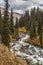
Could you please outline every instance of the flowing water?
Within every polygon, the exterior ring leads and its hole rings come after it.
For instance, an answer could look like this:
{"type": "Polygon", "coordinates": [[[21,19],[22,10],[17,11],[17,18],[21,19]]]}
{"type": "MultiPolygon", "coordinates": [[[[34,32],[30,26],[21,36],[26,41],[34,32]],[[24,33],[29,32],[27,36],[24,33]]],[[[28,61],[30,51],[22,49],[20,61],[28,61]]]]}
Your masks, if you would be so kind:
{"type": "Polygon", "coordinates": [[[35,46],[25,42],[30,36],[26,34],[22,34],[22,38],[20,39],[18,40],[20,41],[16,41],[13,46],[12,45],[10,50],[12,50],[10,51],[14,53],[15,51],[15,54],[28,62],[32,64],[30,65],[37,65],[37,62],[40,62],[38,63],[43,65],[43,49],[41,48],[35,47],[35,46]]]}

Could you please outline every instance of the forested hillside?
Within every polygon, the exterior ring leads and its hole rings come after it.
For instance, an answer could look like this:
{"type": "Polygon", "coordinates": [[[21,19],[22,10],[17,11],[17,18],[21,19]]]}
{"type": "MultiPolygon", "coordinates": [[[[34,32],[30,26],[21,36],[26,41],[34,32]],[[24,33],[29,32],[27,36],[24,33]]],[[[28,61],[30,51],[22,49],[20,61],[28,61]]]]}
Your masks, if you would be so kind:
{"type": "Polygon", "coordinates": [[[29,15],[29,11],[26,11],[24,15],[22,15],[19,21],[19,27],[22,27],[20,28],[24,27],[27,31],[28,34],[29,32],[30,37],[29,41],[28,39],[29,42],[35,44],[33,45],[38,45],[42,47],[43,47],[43,10],[42,12],[38,6],[36,10],[36,8],[31,9],[30,13],[29,15]]]}

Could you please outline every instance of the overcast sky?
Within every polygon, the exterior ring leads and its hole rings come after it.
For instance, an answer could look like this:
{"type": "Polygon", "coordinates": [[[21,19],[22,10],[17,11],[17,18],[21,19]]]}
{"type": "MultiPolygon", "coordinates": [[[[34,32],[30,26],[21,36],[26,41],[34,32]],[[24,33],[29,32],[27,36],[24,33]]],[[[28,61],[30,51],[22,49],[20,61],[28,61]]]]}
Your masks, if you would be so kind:
{"type": "MultiPolygon", "coordinates": [[[[18,10],[22,11],[20,10],[24,11],[24,10],[33,6],[39,6],[43,7],[43,0],[9,0],[9,3],[14,10],[18,10]]],[[[4,6],[4,1],[2,0],[0,0],[0,6],[4,6]]]]}

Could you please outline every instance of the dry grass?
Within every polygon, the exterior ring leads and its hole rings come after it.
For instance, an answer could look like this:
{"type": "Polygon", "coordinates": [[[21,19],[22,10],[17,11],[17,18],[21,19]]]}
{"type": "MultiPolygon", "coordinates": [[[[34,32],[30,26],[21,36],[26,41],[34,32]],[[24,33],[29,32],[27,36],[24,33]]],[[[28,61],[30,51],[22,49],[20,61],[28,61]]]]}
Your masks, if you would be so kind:
{"type": "Polygon", "coordinates": [[[21,32],[25,32],[26,33],[27,32],[25,28],[26,27],[23,27],[19,28],[20,33],[21,32]]]}
{"type": "Polygon", "coordinates": [[[12,54],[9,49],[10,48],[7,48],[4,44],[0,44],[0,65],[27,65],[26,61],[23,60],[16,56],[14,55],[16,54],[12,54]]]}
{"type": "Polygon", "coordinates": [[[39,36],[35,37],[33,39],[29,38],[28,41],[30,43],[34,45],[40,46],[39,36]]]}

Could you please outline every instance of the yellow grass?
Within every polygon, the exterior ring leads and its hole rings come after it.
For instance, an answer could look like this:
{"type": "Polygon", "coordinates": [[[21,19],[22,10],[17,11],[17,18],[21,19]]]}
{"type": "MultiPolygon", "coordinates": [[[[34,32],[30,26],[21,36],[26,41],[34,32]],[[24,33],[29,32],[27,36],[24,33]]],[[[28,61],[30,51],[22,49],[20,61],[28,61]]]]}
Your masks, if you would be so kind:
{"type": "Polygon", "coordinates": [[[16,56],[15,53],[13,55],[10,51],[9,48],[7,48],[4,44],[0,44],[0,65],[20,65],[18,64],[23,65],[27,65],[26,61],[23,60],[16,56]]]}
{"type": "Polygon", "coordinates": [[[28,39],[28,43],[29,42],[32,44],[40,46],[39,36],[36,37],[34,37],[31,41],[31,38],[28,39]]]}
{"type": "Polygon", "coordinates": [[[18,31],[23,32],[27,32],[25,28],[26,27],[22,27],[18,29],[20,30],[18,31]]]}

